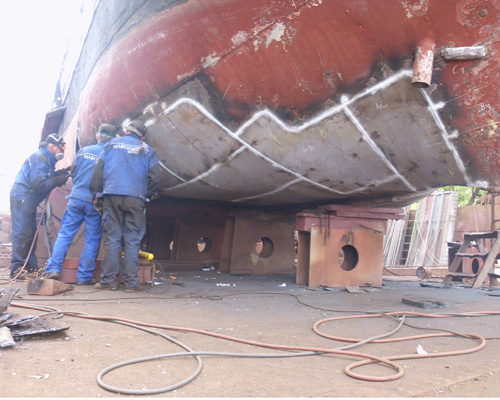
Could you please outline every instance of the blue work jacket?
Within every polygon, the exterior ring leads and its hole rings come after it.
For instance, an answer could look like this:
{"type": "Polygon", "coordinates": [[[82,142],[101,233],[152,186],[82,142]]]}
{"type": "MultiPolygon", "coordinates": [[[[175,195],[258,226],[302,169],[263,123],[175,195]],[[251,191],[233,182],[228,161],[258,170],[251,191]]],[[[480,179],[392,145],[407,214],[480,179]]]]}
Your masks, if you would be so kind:
{"type": "Polygon", "coordinates": [[[156,188],[157,182],[152,186],[148,184],[150,180],[148,175],[151,170],[158,165],[157,155],[154,149],[149,145],[141,140],[137,135],[129,133],[121,137],[115,138],[104,145],[100,158],[103,164],[102,181],[103,179],[103,194],[116,195],[124,195],[138,197],[145,200],[148,195],[156,188]]]}
{"type": "Polygon", "coordinates": [[[50,178],[54,176],[56,161],[46,146],[44,146],[27,158],[17,175],[11,190],[10,194],[18,200],[28,198],[32,200],[37,204],[46,198],[54,187],[53,183],[50,178]]]}
{"type": "Polygon", "coordinates": [[[70,197],[82,200],[83,201],[93,203],[93,195],[89,188],[89,184],[93,170],[102,151],[105,143],[99,142],[97,144],[85,147],[78,151],[75,158],[73,176],[73,188],[70,197]]]}

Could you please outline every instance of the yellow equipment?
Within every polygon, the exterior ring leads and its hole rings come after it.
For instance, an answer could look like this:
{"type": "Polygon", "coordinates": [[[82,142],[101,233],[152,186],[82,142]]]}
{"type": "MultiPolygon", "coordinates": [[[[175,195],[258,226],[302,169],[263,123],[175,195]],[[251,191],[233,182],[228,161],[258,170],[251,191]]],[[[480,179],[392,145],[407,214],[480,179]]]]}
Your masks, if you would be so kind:
{"type": "MultiPolygon", "coordinates": [[[[139,257],[144,258],[148,261],[150,261],[154,259],[154,254],[152,253],[146,252],[141,250],[140,249],[138,253],[139,257]]],[[[121,252],[121,256],[123,257],[124,256],[124,252],[121,252]]]]}
{"type": "Polygon", "coordinates": [[[154,257],[153,253],[146,252],[141,250],[139,250],[139,257],[144,258],[148,261],[150,261],[154,259],[154,257]]]}

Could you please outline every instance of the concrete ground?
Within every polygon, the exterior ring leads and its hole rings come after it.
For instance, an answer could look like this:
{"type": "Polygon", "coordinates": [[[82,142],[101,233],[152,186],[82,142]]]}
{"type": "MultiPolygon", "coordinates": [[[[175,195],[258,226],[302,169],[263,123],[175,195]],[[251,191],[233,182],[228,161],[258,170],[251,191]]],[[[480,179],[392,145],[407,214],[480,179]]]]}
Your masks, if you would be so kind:
{"type": "MultiPolygon", "coordinates": [[[[120,324],[66,315],[52,322],[69,326],[69,330],[56,334],[25,339],[14,346],[0,349],[0,397],[114,397],[125,396],[100,387],[96,378],[103,369],[120,362],[137,358],[185,351],[167,338],[175,339],[194,351],[251,354],[283,354],[292,352],[260,347],[199,333],[195,330],[263,343],[321,349],[333,349],[349,344],[346,340],[336,341],[317,335],[312,328],[315,322],[331,317],[355,315],[376,311],[390,312],[394,311],[436,314],[454,314],[500,310],[500,290],[473,289],[458,285],[445,289],[439,285],[423,287],[417,279],[386,277],[382,287],[354,294],[340,287],[330,290],[313,290],[295,285],[295,276],[238,276],[209,271],[168,272],[158,277],[156,284],[139,293],[99,291],[90,286],[75,286],[73,290],[53,296],[27,295],[27,283],[11,283],[0,287],[20,289],[7,312],[40,316],[41,311],[17,307],[32,305],[55,308],[61,311],[111,317],[170,327],[155,330],[169,336],[162,336],[120,324]],[[403,299],[414,301],[428,301],[443,307],[426,309],[403,303],[403,299]]],[[[500,315],[492,316],[436,318],[406,318],[406,322],[419,328],[404,326],[390,337],[409,336],[448,331],[481,335],[486,338],[486,346],[481,350],[468,354],[435,358],[407,359],[395,361],[405,373],[401,378],[386,382],[364,381],[347,376],[343,369],[362,358],[346,355],[327,354],[285,358],[241,358],[219,355],[202,356],[203,367],[200,374],[191,382],[162,394],[148,394],[149,397],[407,397],[500,397],[500,315]]],[[[121,367],[104,375],[101,382],[121,390],[141,390],[171,386],[189,377],[197,368],[196,360],[192,356],[149,361],[121,367]]],[[[480,343],[477,339],[442,336],[386,343],[367,343],[351,350],[356,352],[381,356],[416,354],[419,346],[429,354],[474,348],[480,343]]],[[[382,317],[348,319],[326,322],[318,327],[322,332],[343,337],[363,339],[389,332],[397,327],[398,321],[382,317]]],[[[356,368],[353,372],[377,377],[392,375],[396,372],[387,366],[372,365],[356,368]]],[[[7,278],[7,270],[0,270],[0,277],[7,278]]]]}

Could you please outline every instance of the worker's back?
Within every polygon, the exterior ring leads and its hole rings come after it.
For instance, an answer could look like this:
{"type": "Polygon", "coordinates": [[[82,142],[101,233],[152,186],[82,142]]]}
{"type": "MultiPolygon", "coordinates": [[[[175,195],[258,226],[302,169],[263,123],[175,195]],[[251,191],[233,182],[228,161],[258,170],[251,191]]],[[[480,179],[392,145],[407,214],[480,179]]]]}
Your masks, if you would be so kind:
{"type": "Polygon", "coordinates": [[[103,194],[125,195],[138,197],[144,200],[148,193],[148,173],[151,168],[158,163],[156,153],[153,148],[143,141],[135,134],[129,133],[122,137],[116,138],[107,143],[104,147],[101,157],[104,162],[103,177],[103,194]]]}

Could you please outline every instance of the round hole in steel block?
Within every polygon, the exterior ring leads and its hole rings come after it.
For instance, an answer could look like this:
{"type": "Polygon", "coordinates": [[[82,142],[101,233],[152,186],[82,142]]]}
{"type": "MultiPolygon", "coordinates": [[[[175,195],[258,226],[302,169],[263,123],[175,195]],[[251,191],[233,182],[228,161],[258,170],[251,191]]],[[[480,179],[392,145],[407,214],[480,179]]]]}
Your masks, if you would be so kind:
{"type": "Polygon", "coordinates": [[[342,269],[346,271],[350,271],[354,269],[357,265],[359,260],[359,256],[358,252],[354,246],[350,245],[344,245],[339,253],[339,263],[342,269]]]}
{"type": "Polygon", "coordinates": [[[197,245],[198,251],[201,253],[207,253],[211,251],[212,247],[212,243],[210,239],[206,237],[202,237],[198,240],[197,245]]]}
{"type": "Polygon", "coordinates": [[[258,255],[263,258],[267,258],[271,256],[273,254],[274,250],[274,245],[271,239],[270,239],[266,237],[262,237],[257,241],[255,249],[258,255]]]}
{"type": "Polygon", "coordinates": [[[475,274],[477,274],[479,270],[479,260],[477,259],[473,259],[472,262],[472,272],[475,274]]]}

